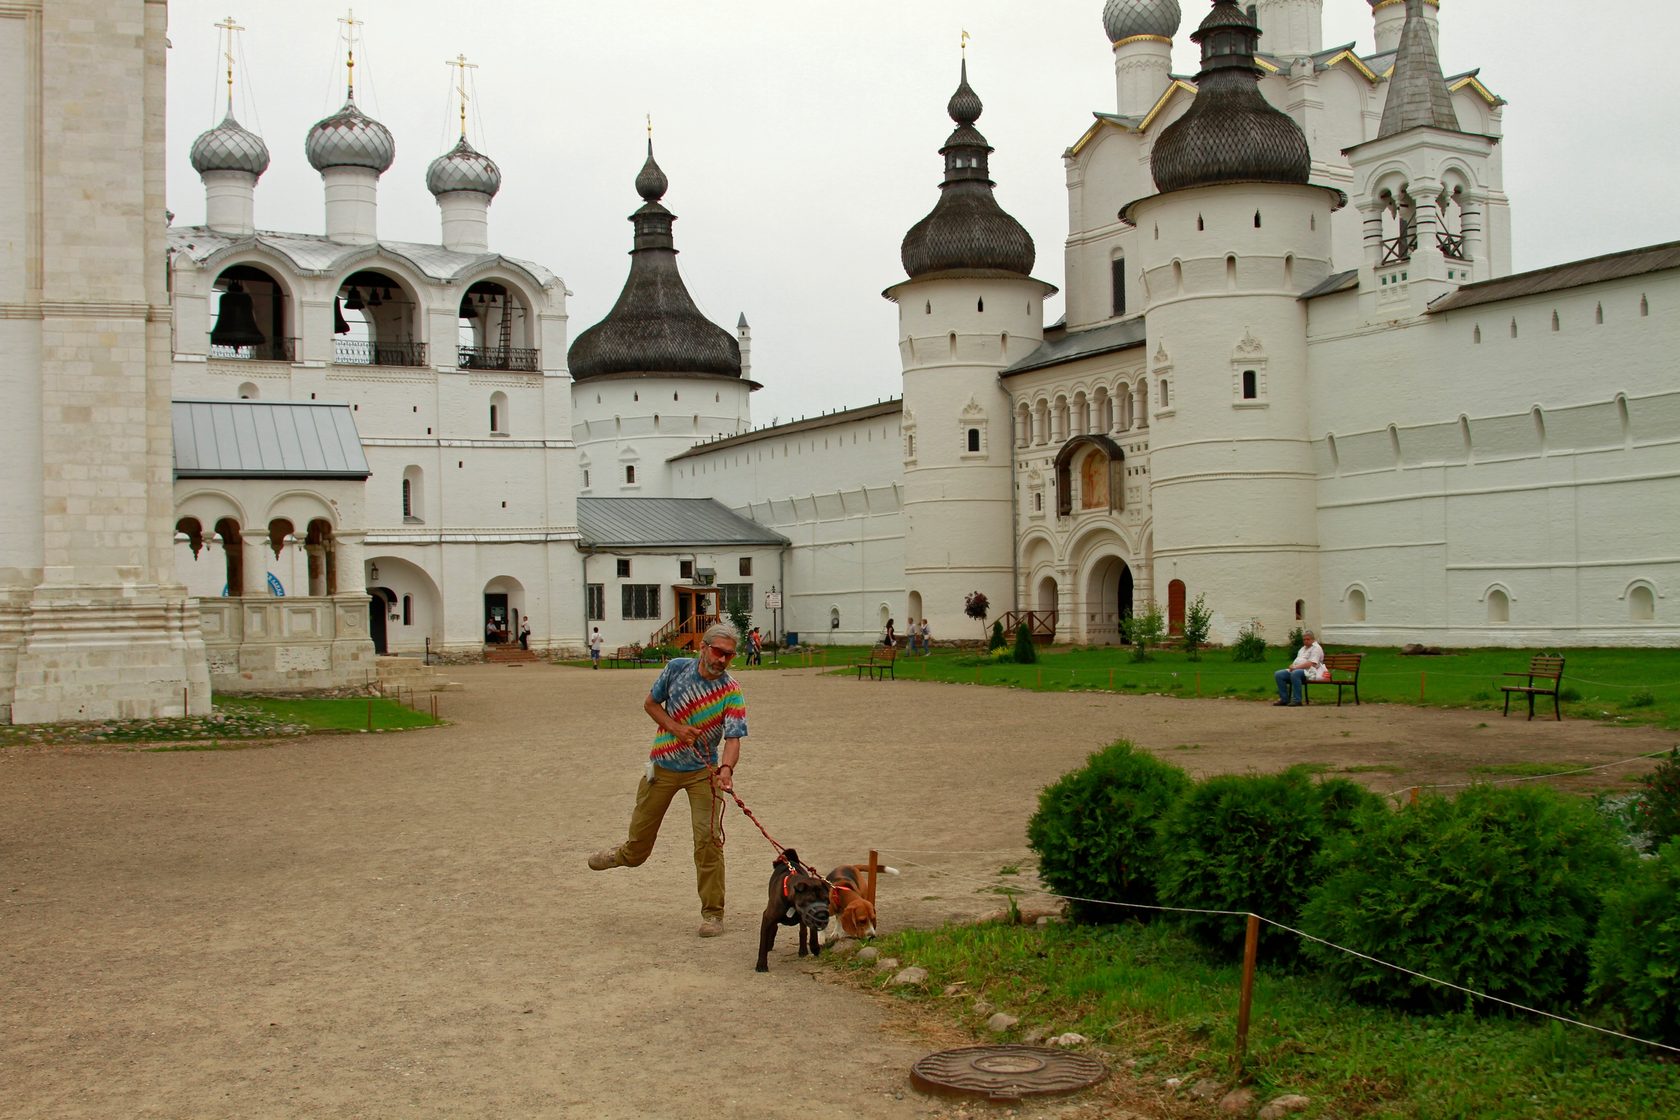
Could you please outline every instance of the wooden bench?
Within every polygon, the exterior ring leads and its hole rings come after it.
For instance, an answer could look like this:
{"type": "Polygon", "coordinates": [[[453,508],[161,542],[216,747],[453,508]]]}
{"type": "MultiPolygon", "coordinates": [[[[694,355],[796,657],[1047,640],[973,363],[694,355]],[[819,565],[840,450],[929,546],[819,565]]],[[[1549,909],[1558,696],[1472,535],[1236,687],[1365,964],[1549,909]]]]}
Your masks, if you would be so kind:
{"type": "Polygon", "coordinates": [[[1351,687],[1356,705],[1360,703],[1358,691],[1358,677],[1364,653],[1339,653],[1325,655],[1324,663],[1330,674],[1329,679],[1304,681],[1303,696],[1304,702],[1310,704],[1311,688],[1315,686],[1322,688],[1334,687],[1337,691],[1337,706],[1341,706],[1343,691],[1351,687]]]}
{"type": "Polygon", "coordinates": [[[895,666],[898,650],[896,646],[876,646],[871,648],[869,657],[866,661],[854,663],[853,667],[857,670],[857,679],[861,679],[866,672],[873,679],[880,680],[889,677],[896,679],[895,666]]]}
{"type": "Polygon", "coordinates": [[[1504,694],[1504,715],[1508,715],[1510,698],[1513,693],[1526,695],[1528,704],[1528,719],[1533,720],[1535,696],[1549,695],[1553,698],[1555,719],[1561,721],[1559,690],[1565,662],[1564,657],[1536,656],[1531,661],[1527,670],[1520,672],[1505,672],[1504,676],[1523,677],[1527,682],[1523,685],[1501,685],[1501,690],[1504,694]],[[1537,680],[1550,683],[1536,684],[1537,680]]]}
{"type": "Polygon", "coordinates": [[[627,664],[637,666],[648,664],[661,664],[661,659],[656,656],[648,656],[641,647],[631,646],[620,646],[610,660],[615,667],[627,664]]]}

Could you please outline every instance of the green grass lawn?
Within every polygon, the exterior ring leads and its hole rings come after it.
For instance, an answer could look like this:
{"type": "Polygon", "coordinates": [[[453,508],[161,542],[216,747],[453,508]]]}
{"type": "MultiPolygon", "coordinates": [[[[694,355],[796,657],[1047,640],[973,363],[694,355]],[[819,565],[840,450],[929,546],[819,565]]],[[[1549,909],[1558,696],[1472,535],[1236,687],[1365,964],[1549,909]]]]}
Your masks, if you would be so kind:
{"type": "MultiPolygon", "coordinates": [[[[1236,664],[1227,649],[1206,650],[1197,662],[1178,650],[1154,651],[1148,663],[1133,662],[1130,647],[1052,647],[1040,650],[1037,664],[993,663],[975,653],[938,650],[929,658],[900,656],[896,674],[901,678],[1019,687],[1045,691],[1092,690],[1260,700],[1274,699],[1273,671],[1286,665],[1291,653],[1277,648],[1265,663],[1236,664]]],[[[1622,720],[1680,730],[1680,649],[1567,649],[1543,651],[1567,657],[1562,696],[1565,717],[1622,720]]],[[[1452,650],[1441,656],[1404,656],[1396,649],[1366,649],[1359,681],[1362,701],[1497,710],[1502,707],[1501,683],[1524,683],[1500,674],[1524,669],[1535,650],[1452,650]]],[[[828,664],[844,666],[867,650],[834,650],[828,664]]],[[[1550,697],[1536,702],[1536,719],[1543,705],[1550,718],[1550,697]]],[[[1513,697],[1513,709],[1527,712],[1522,697],[1513,697]]],[[[1334,704],[1333,691],[1317,694],[1334,704]]],[[[1326,652],[1350,652],[1342,647],[1328,647],[1326,652]]]]}
{"type": "Polygon", "coordinates": [[[393,698],[297,699],[229,697],[217,699],[209,716],[182,718],[19,725],[0,725],[0,748],[12,745],[66,743],[157,743],[174,745],[151,748],[162,751],[229,749],[263,740],[323,732],[369,731],[379,731],[402,730],[435,725],[429,713],[409,709],[393,698]]]}
{"type": "MultiPolygon", "coordinates": [[[[1657,1060],[1660,1053],[1576,1027],[1523,1016],[1461,1014],[1427,1017],[1357,1006],[1316,976],[1268,969],[1263,959],[1255,987],[1245,1075],[1262,1102],[1281,1093],[1302,1093],[1313,1100],[1304,1117],[1416,1118],[1420,1120],[1561,1120],[1680,1116],[1680,1064],[1657,1060]]],[[[1104,927],[989,924],[902,933],[876,941],[881,956],[928,969],[928,982],[912,990],[891,989],[895,998],[922,1002],[980,1033],[993,1009],[1019,1017],[1012,1039],[1036,1028],[1050,1034],[1075,1031],[1134,1066],[1123,1073],[1147,1088],[1171,1077],[1239,1082],[1232,1072],[1240,978],[1240,963],[1212,958],[1168,923],[1104,927]],[[941,994],[953,983],[962,985],[951,997],[941,994]]],[[[840,965],[855,983],[887,991],[891,974],[852,960],[840,965]]]]}

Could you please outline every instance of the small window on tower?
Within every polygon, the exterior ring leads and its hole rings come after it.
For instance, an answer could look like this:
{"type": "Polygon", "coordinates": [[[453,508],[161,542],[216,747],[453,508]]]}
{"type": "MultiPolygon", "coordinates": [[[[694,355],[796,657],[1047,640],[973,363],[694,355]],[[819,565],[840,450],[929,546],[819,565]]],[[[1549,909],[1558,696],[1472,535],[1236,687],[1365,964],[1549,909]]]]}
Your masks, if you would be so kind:
{"type": "Polygon", "coordinates": [[[1257,374],[1255,370],[1243,370],[1242,375],[1242,400],[1257,400],[1257,374]]]}
{"type": "Polygon", "coordinates": [[[616,562],[616,573],[618,578],[630,578],[631,572],[631,562],[629,558],[618,558],[616,562]]]}
{"type": "Polygon", "coordinates": [[[1124,258],[1116,258],[1111,264],[1112,312],[1113,316],[1123,316],[1126,311],[1125,264],[1124,258]]]}
{"type": "Polygon", "coordinates": [[[636,468],[634,464],[625,466],[625,480],[627,485],[634,485],[636,482],[636,468]]]}
{"type": "Polygon", "coordinates": [[[967,450],[971,453],[975,453],[980,451],[980,433],[978,428],[969,428],[967,431],[967,450]]]}

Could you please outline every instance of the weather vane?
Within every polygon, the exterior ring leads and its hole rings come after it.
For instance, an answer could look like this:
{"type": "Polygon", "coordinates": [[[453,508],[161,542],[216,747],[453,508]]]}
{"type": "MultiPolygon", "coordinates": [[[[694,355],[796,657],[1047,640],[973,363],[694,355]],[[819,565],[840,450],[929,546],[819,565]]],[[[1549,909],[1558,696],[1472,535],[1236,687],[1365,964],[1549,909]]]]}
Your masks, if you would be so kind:
{"type": "Polygon", "coordinates": [[[970,33],[963,29],[961,32],[961,49],[963,54],[966,55],[966,47],[969,40],[971,38],[970,33]]]}
{"type": "Polygon", "coordinates": [[[234,69],[234,33],[245,30],[242,26],[236,24],[230,15],[212,25],[225,32],[225,48],[224,53],[227,65],[226,78],[228,94],[228,114],[232,114],[234,69]]]}
{"type": "Polygon", "coordinates": [[[446,65],[456,68],[458,73],[456,91],[459,96],[459,108],[461,137],[465,139],[466,131],[467,103],[469,96],[466,86],[466,70],[477,68],[477,64],[468,62],[463,54],[458,53],[455,59],[446,61],[446,65]]]}
{"type": "Polygon", "coordinates": [[[352,100],[354,95],[354,51],[356,39],[356,28],[364,22],[354,17],[353,7],[346,11],[348,16],[339,18],[338,22],[345,25],[344,37],[347,44],[347,96],[352,100]]]}

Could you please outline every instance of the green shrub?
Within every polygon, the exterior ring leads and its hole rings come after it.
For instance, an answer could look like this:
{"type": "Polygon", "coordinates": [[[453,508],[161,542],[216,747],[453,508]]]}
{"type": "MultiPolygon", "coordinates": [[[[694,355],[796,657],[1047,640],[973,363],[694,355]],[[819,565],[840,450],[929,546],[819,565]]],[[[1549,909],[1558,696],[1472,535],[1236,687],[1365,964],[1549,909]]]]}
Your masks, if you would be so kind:
{"type": "Polygon", "coordinates": [[[1018,626],[1016,631],[1013,652],[1014,661],[1021,664],[1031,664],[1037,661],[1036,651],[1027,625],[1023,623],[1018,626]]]}
{"type": "MultiPolygon", "coordinates": [[[[1156,833],[1162,818],[1190,787],[1190,778],[1180,769],[1120,741],[1090,756],[1083,768],[1067,773],[1040,793],[1038,809],[1028,823],[1028,842],[1039,856],[1039,876],[1055,893],[1085,899],[1152,905],[1157,901],[1156,833]]],[[[1136,911],[1089,902],[1072,902],[1074,916],[1091,921],[1114,921],[1139,915],[1136,911]]]]}
{"type": "Polygon", "coordinates": [[[1641,789],[1637,819],[1654,849],[1680,836],[1680,748],[1674,748],[1651,772],[1640,779],[1641,789]]]}
{"type": "Polygon", "coordinates": [[[1656,700],[1654,692],[1646,687],[1632,691],[1622,706],[1629,708],[1639,708],[1655,706],[1656,700]]]}
{"type": "MultiPolygon", "coordinates": [[[[1558,1007],[1580,996],[1585,985],[1588,947],[1604,889],[1622,879],[1631,858],[1602,817],[1585,801],[1539,787],[1477,786],[1450,800],[1430,794],[1396,813],[1367,817],[1360,835],[1344,834],[1325,848],[1322,877],[1302,913],[1301,928],[1337,944],[1446,981],[1543,1008],[1558,1007]]],[[[1325,946],[1309,943],[1307,952],[1355,996],[1364,1000],[1439,1009],[1465,1006],[1470,997],[1325,946]]]]}
{"type": "Polygon", "coordinates": [[[993,623],[988,642],[988,651],[994,651],[1005,647],[1007,643],[1004,633],[1002,621],[998,620],[993,623]]]}
{"type": "Polygon", "coordinates": [[[1241,663],[1258,663],[1266,661],[1267,649],[1267,642],[1260,633],[1262,626],[1258,619],[1251,619],[1240,628],[1237,642],[1232,647],[1232,660],[1241,663]]]}
{"type": "MultiPolygon", "coordinates": [[[[1345,778],[1316,786],[1306,770],[1298,767],[1276,775],[1221,775],[1200,782],[1177,804],[1161,830],[1160,896],[1164,905],[1256,913],[1293,926],[1315,880],[1315,861],[1327,837],[1350,830],[1361,812],[1380,811],[1381,801],[1345,778]]],[[[1238,918],[1189,914],[1184,921],[1192,936],[1214,948],[1234,948],[1244,941],[1244,922],[1238,918]]],[[[1297,938],[1266,926],[1261,934],[1270,951],[1293,955],[1299,947],[1297,938]]]]}
{"type": "Polygon", "coordinates": [[[1680,839],[1671,840],[1654,859],[1642,861],[1629,882],[1607,893],[1598,931],[1591,945],[1591,991],[1595,1001],[1615,1013],[1630,1033],[1671,1044],[1680,1044],[1680,839]]]}
{"type": "Polygon", "coordinates": [[[995,664],[1014,663],[1015,658],[1012,650],[1006,646],[1001,646],[990,651],[987,656],[989,662],[995,664]]]}
{"type": "Polygon", "coordinates": [[[1288,650],[1292,655],[1304,645],[1305,637],[1305,630],[1303,626],[1297,625],[1287,633],[1287,642],[1288,650]]]}

